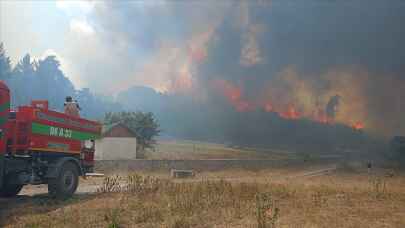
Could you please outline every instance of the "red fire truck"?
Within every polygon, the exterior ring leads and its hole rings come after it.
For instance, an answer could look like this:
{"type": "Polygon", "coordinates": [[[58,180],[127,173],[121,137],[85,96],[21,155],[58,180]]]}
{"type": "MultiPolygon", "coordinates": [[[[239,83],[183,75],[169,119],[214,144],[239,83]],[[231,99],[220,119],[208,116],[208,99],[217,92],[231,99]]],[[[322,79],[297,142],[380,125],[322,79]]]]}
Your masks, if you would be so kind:
{"type": "Polygon", "coordinates": [[[94,163],[95,141],[101,134],[101,123],[84,119],[49,110],[47,101],[33,101],[30,105],[18,107],[16,111],[10,110],[10,92],[7,86],[0,80],[0,197],[11,197],[17,195],[25,184],[47,184],[50,195],[56,198],[63,199],[70,197],[77,190],[79,176],[85,176],[93,170],[94,163]]]}

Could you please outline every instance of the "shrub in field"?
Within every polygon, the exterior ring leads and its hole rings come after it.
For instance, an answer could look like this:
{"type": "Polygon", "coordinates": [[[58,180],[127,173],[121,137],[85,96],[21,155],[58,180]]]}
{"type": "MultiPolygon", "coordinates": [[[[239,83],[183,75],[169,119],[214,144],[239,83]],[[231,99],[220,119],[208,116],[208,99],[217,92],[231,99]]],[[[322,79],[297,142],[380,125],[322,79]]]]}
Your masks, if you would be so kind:
{"type": "Polygon", "coordinates": [[[135,201],[131,206],[131,210],[133,211],[132,215],[133,221],[137,224],[141,223],[154,222],[159,222],[163,221],[164,213],[164,209],[160,207],[156,203],[135,201]]]}
{"type": "MultiPolygon", "coordinates": [[[[133,174],[123,178],[116,176],[105,178],[102,185],[98,191],[104,193],[118,192],[125,193],[126,201],[129,205],[129,208],[136,213],[130,215],[135,223],[141,224],[161,222],[167,212],[177,220],[173,220],[172,227],[190,227],[190,221],[185,219],[203,213],[227,213],[226,215],[241,219],[246,210],[255,209],[254,202],[256,202],[256,212],[258,228],[271,228],[275,226],[279,213],[279,209],[274,206],[274,202],[270,193],[259,193],[259,185],[255,183],[251,184],[244,183],[232,184],[224,180],[216,181],[203,180],[199,182],[191,183],[178,183],[153,177],[133,174]],[[158,197],[168,205],[164,208],[156,204],[143,202],[144,198],[158,197]],[[223,208],[231,208],[226,212],[224,212],[223,208]]],[[[114,214],[110,213],[110,227],[115,227],[116,221],[114,214]]],[[[278,192],[282,192],[286,189],[276,188],[278,192]]]]}
{"type": "Polygon", "coordinates": [[[121,178],[118,176],[114,176],[110,177],[105,177],[102,184],[97,190],[97,192],[102,193],[120,192],[121,191],[121,187],[120,182],[121,178]]]}
{"type": "Polygon", "coordinates": [[[325,205],[327,201],[327,197],[326,199],[324,192],[318,189],[315,189],[314,192],[311,193],[311,198],[313,203],[316,207],[320,207],[325,205]]]}
{"type": "Polygon", "coordinates": [[[279,208],[276,207],[273,199],[271,193],[257,193],[255,199],[256,197],[256,211],[257,209],[256,215],[258,228],[272,228],[276,227],[276,223],[279,216],[279,208]]]}
{"type": "Polygon", "coordinates": [[[371,191],[374,197],[379,198],[383,197],[387,192],[387,186],[386,181],[384,178],[375,176],[377,177],[372,177],[370,180],[371,191]]]}
{"type": "Polygon", "coordinates": [[[111,210],[110,209],[109,213],[105,214],[104,218],[108,223],[108,228],[120,228],[118,220],[119,216],[119,212],[120,212],[118,208],[115,208],[111,210]]]}
{"type": "Polygon", "coordinates": [[[184,217],[175,217],[174,220],[171,225],[170,228],[191,228],[192,226],[188,220],[184,217]]]}
{"type": "Polygon", "coordinates": [[[405,183],[398,177],[388,179],[382,176],[368,179],[367,176],[356,176],[350,182],[345,178],[343,184],[333,182],[328,177],[318,182],[312,178],[310,183],[297,181],[292,182],[247,182],[216,180],[183,180],[161,179],[150,176],[135,174],[121,177],[107,177],[98,192],[106,192],[110,194],[93,194],[89,196],[77,196],[72,200],[60,202],[55,202],[46,197],[24,197],[17,201],[29,201],[23,204],[14,203],[10,211],[2,210],[7,218],[5,227],[102,227],[115,228],[132,227],[153,228],[157,227],[172,228],[245,227],[270,228],[279,227],[380,227],[384,225],[388,227],[404,227],[405,219],[402,215],[405,201],[405,183]]]}
{"type": "Polygon", "coordinates": [[[159,188],[164,186],[164,181],[161,180],[157,178],[148,176],[143,176],[136,174],[131,175],[127,176],[126,181],[126,186],[124,190],[129,193],[135,193],[140,194],[153,193],[157,192],[159,188]]]}

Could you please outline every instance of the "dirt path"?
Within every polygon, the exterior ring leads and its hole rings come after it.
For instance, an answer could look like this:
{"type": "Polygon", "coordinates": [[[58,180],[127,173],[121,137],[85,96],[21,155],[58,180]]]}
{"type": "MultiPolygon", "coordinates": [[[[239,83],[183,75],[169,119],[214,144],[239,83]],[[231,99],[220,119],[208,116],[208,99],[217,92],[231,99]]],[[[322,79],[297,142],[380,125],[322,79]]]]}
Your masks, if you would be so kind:
{"type": "Polygon", "coordinates": [[[296,175],[288,177],[286,178],[292,178],[309,177],[314,177],[328,174],[334,171],[336,171],[337,167],[337,165],[336,164],[329,167],[315,170],[309,171],[296,175]]]}
{"type": "MultiPolygon", "coordinates": [[[[273,172],[269,171],[268,178],[275,181],[292,179],[299,178],[309,178],[329,174],[336,170],[336,165],[330,165],[326,167],[314,167],[306,169],[295,170],[287,173],[281,173],[273,172]]],[[[225,180],[233,182],[244,182],[261,181],[261,179],[252,178],[250,175],[246,176],[237,176],[239,177],[224,175],[216,175],[216,171],[207,175],[205,172],[195,178],[191,179],[180,179],[177,181],[200,181],[201,179],[218,180],[225,180]]],[[[81,179],[76,194],[88,194],[95,193],[99,187],[102,183],[103,179],[102,177],[91,177],[86,179],[81,179]]],[[[24,187],[19,196],[26,197],[34,197],[38,195],[46,195],[48,192],[46,185],[37,185],[35,186],[29,185],[24,187]]],[[[0,204],[7,203],[9,199],[0,199],[0,204]]],[[[164,174],[157,175],[165,178],[169,178],[168,174],[164,173],[164,174]]]]}
{"type": "MultiPolygon", "coordinates": [[[[99,178],[88,178],[85,180],[80,178],[80,182],[77,190],[77,194],[83,194],[92,193],[96,192],[98,188],[102,182],[103,178],[101,177],[102,178],[97,177],[99,178]]],[[[47,185],[35,185],[37,186],[30,185],[26,185],[22,190],[19,195],[28,196],[34,196],[40,194],[47,194],[48,192],[47,185]]]]}

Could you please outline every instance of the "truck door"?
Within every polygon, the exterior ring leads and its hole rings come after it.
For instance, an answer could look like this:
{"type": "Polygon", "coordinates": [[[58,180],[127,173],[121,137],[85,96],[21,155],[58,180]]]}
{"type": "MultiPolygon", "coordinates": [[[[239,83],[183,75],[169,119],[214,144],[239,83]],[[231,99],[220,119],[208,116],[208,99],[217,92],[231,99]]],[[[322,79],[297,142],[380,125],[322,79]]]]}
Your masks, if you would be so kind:
{"type": "Polygon", "coordinates": [[[5,170],[4,171],[5,167],[4,161],[5,163],[4,155],[6,151],[6,141],[7,141],[5,132],[6,130],[6,124],[8,120],[8,117],[10,109],[10,96],[8,87],[1,81],[0,82],[0,188],[2,187],[3,183],[3,177],[5,170]]]}

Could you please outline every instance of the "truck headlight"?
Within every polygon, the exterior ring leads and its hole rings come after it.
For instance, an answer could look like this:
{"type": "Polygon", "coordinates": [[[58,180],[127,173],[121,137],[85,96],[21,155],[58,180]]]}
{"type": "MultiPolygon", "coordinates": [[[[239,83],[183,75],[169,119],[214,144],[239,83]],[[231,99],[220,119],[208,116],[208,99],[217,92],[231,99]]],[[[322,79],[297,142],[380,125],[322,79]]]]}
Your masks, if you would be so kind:
{"type": "Polygon", "coordinates": [[[94,140],[85,140],[84,145],[85,148],[88,149],[92,149],[94,146],[94,140]]]}

